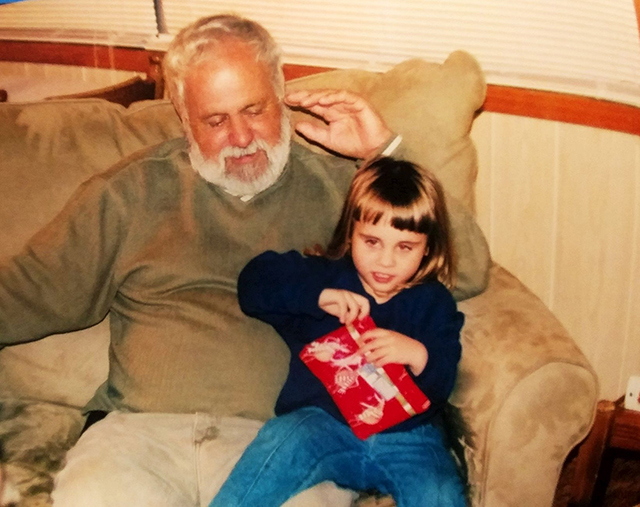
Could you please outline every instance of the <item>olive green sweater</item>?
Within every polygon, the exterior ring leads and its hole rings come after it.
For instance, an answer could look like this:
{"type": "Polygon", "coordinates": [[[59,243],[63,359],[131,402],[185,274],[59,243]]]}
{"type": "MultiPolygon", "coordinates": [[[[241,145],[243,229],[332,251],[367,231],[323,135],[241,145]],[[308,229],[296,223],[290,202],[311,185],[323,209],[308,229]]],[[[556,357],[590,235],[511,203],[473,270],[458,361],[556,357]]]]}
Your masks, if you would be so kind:
{"type": "Polygon", "coordinates": [[[237,273],[254,256],[267,249],[299,249],[328,241],[338,217],[355,166],[350,162],[314,154],[294,143],[287,167],[275,185],[245,203],[203,180],[191,169],[184,139],[167,142],[82,184],[60,215],[32,239],[27,248],[9,264],[0,267],[0,336],[4,344],[26,342],[52,334],[92,326],[111,312],[110,372],[107,384],[100,389],[88,408],[165,412],[207,412],[265,418],[270,414],[287,369],[288,350],[269,326],[242,315],[236,300],[237,273]]]}

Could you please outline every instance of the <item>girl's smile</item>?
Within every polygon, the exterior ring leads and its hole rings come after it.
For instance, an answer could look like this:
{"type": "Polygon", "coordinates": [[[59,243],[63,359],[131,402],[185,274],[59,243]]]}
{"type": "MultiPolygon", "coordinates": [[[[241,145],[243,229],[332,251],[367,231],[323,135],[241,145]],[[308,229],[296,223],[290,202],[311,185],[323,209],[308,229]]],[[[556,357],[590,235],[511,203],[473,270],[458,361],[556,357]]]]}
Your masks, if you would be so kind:
{"type": "Polygon", "coordinates": [[[425,234],[395,228],[383,218],[377,224],[355,221],[352,237],[351,252],[353,261],[365,290],[369,294],[379,303],[384,303],[400,291],[418,270],[425,255],[427,238],[425,234]]]}
{"type": "Polygon", "coordinates": [[[372,272],[372,276],[375,280],[377,282],[382,284],[390,282],[393,278],[393,276],[392,275],[388,275],[376,272],[372,272]]]}

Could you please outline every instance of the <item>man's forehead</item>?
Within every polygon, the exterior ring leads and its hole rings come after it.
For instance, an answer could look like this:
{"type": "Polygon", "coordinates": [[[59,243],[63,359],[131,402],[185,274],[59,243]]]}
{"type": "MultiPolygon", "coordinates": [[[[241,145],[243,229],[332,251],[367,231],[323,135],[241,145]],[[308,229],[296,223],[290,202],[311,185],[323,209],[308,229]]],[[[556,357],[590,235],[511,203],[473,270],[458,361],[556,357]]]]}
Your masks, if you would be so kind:
{"type": "Polygon", "coordinates": [[[206,109],[207,114],[225,114],[242,111],[247,108],[258,105],[266,105],[278,102],[267,68],[262,62],[235,60],[206,60],[189,70],[185,80],[185,90],[188,101],[202,109],[206,109]]]}

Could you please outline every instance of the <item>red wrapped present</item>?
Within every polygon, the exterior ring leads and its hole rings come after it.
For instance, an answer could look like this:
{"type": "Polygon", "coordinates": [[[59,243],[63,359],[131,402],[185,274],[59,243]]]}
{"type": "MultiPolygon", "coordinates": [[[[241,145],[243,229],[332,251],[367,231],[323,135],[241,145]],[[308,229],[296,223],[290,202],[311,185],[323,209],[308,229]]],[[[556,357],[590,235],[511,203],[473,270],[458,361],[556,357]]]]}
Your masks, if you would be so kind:
{"type": "Polygon", "coordinates": [[[300,353],[301,359],[325,386],[339,409],[358,438],[365,439],[372,434],[382,431],[428,409],[430,401],[415,383],[403,365],[393,364],[377,367],[367,361],[363,355],[358,352],[361,335],[366,331],[376,327],[372,319],[368,316],[361,320],[356,320],[352,325],[344,326],[308,344],[300,353]]]}

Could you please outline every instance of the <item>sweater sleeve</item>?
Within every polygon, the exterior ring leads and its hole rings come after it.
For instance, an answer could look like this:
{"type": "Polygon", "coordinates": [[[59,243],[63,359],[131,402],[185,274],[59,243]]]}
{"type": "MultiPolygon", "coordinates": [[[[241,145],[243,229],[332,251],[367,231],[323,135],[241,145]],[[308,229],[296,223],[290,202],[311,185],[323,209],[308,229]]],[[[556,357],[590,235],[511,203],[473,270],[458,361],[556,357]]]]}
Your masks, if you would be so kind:
{"type": "Polygon", "coordinates": [[[252,259],[240,273],[238,281],[238,298],[241,309],[248,315],[273,325],[277,325],[288,318],[304,315],[320,318],[326,314],[318,306],[319,297],[327,282],[326,274],[328,261],[320,257],[304,257],[299,252],[293,251],[282,253],[267,251],[252,259]]]}
{"type": "Polygon", "coordinates": [[[52,334],[86,328],[102,320],[108,312],[115,293],[114,270],[119,245],[124,235],[125,221],[119,200],[103,179],[96,177],[81,186],[56,218],[32,238],[19,254],[0,263],[0,345],[6,345],[32,341],[52,334]]]}
{"type": "Polygon", "coordinates": [[[461,355],[460,332],[464,322],[464,315],[457,310],[456,304],[450,292],[443,286],[439,284],[433,284],[434,291],[423,311],[419,312],[423,317],[416,319],[415,331],[412,337],[422,342],[427,349],[428,359],[424,370],[415,379],[418,385],[429,398],[433,404],[440,405],[448,399],[454,387],[458,364],[461,355]]]}

